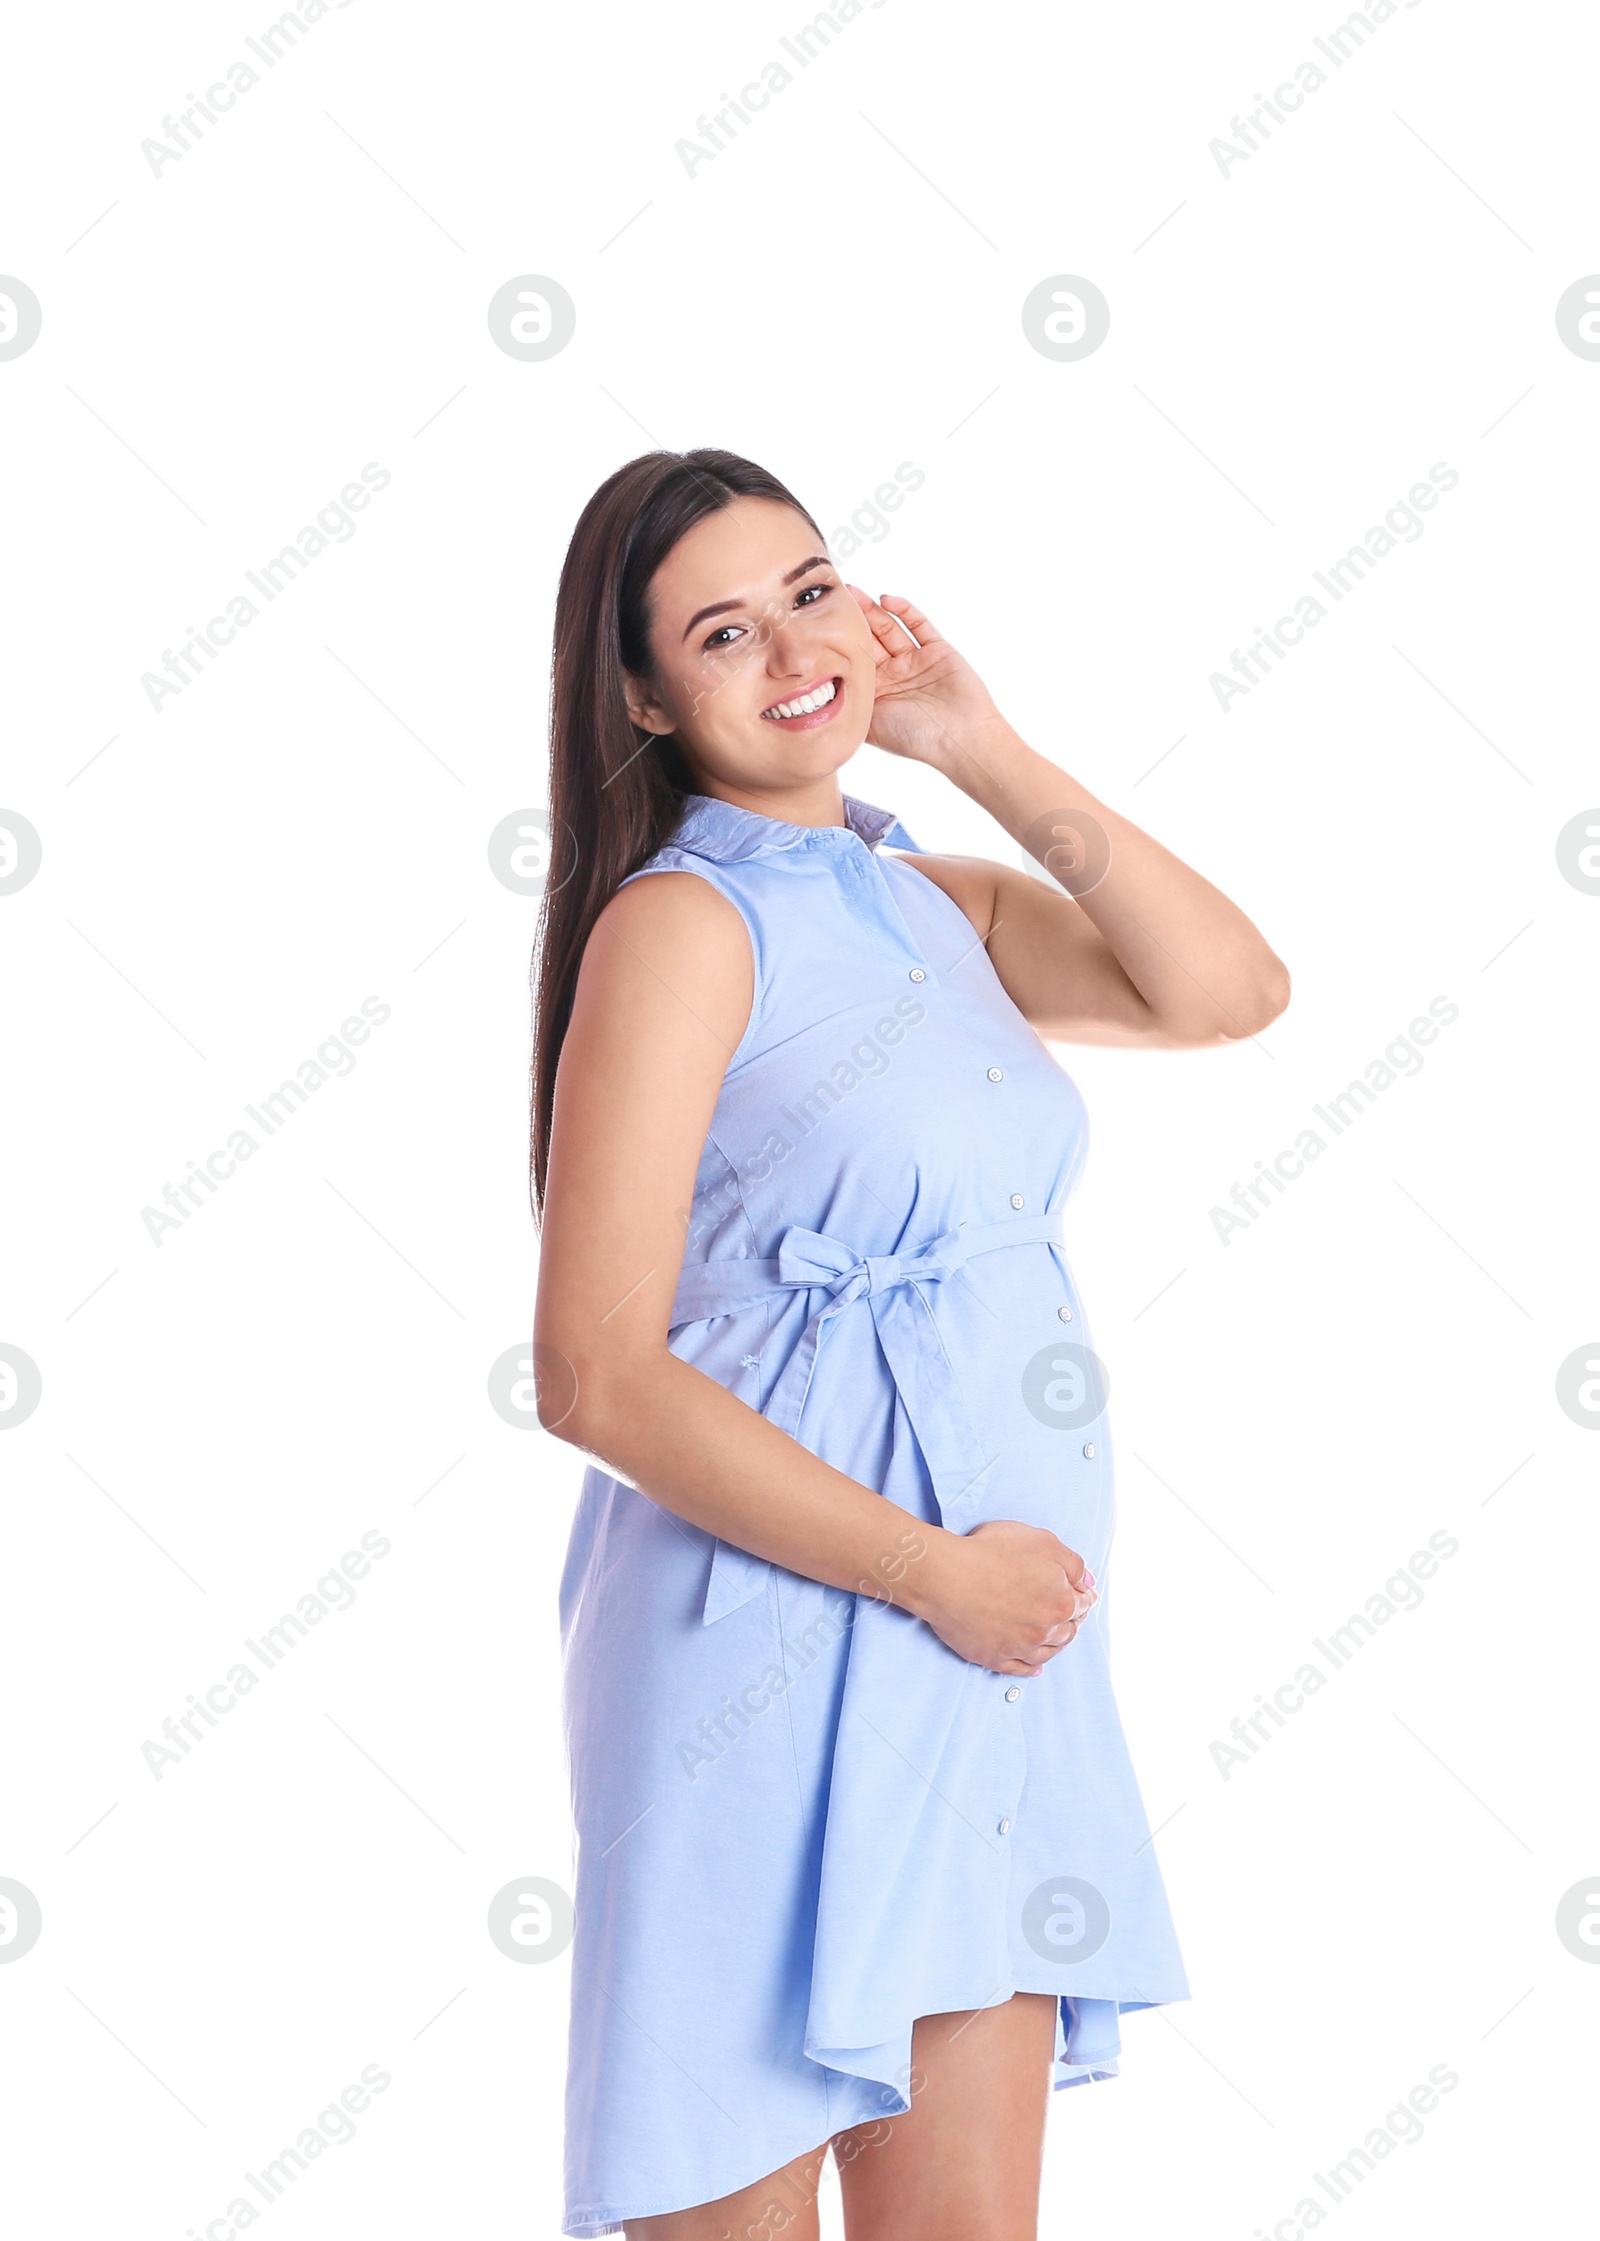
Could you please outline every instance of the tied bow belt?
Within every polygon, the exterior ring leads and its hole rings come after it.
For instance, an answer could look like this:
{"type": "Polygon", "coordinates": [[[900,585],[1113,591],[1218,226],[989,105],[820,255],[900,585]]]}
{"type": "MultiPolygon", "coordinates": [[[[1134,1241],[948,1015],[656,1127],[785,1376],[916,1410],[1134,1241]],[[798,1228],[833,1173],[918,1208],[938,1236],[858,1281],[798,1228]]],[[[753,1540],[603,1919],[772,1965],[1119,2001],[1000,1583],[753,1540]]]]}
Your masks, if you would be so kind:
{"type": "MultiPolygon", "coordinates": [[[[761,1301],[801,1289],[829,1294],[812,1314],[762,1413],[796,1439],[820,1346],[833,1319],[864,1301],[873,1319],[882,1352],[928,1467],[943,1524],[960,1532],[975,1515],[979,1484],[997,1458],[983,1456],[923,1287],[954,1275],[972,1256],[1002,1247],[1062,1241],[1062,1208],[987,1224],[962,1223],[917,1250],[866,1258],[831,1235],[794,1225],[781,1238],[777,1259],[724,1258],[685,1268],[675,1293],[671,1330],[739,1312],[761,1301]]],[[[702,1619],[711,1624],[762,1592],[773,1564],[720,1539],[716,1541],[702,1619]]]]}

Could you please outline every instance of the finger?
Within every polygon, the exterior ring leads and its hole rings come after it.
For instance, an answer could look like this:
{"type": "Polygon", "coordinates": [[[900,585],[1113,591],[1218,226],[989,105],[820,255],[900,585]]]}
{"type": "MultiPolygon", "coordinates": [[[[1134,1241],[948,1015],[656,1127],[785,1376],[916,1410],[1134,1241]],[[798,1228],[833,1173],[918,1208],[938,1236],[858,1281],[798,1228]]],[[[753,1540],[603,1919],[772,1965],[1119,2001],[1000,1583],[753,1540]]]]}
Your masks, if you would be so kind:
{"type": "Polygon", "coordinates": [[[888,612],[880,606],[875,605],[866,610],[869,625],[879,645],[889,658],[913,654],[918,650],[915,643],[888,612]]]}
{"type": "Polygon", "coordinates": [[[943,643],[942,635],[926,614],[901,595],[886,593],[880,595],[880,602],[915,639],[919,645],[943,643]]]}
{"type": "Polygon", "coordinates": [[[877,619],[881,612],[871,601],[869,596],[853,585],[847,585],[847,589],[853,594],[868,623],[872,641],[872,650],[876,672],[882,672],[886,664],[892,657],[892,652],[886,645],[877,619]]]}
{"type": "Polygon", "coordinates": [[[877,610],[869,619],[869,627],[873,630],[878,687],[881,692],[886,685],[898,686],[915,681],[924,663],[924,652],[892,618],[877,610]]]}
{"type": "Polygon", "coordinates": [[[915,639],[886,608],[874,600],[858,586],[847,583],[846,588],[852,593],[866,618],[879,647],[891,658],[900,655],[914,655],[918,650],[915,639]]]}
{"type": "Polygon", "coordinates": [[[857,584],[847,582],[846,587],[863,611],[878,629],[897,627],[886,609],[870,594],[857,584]]]}

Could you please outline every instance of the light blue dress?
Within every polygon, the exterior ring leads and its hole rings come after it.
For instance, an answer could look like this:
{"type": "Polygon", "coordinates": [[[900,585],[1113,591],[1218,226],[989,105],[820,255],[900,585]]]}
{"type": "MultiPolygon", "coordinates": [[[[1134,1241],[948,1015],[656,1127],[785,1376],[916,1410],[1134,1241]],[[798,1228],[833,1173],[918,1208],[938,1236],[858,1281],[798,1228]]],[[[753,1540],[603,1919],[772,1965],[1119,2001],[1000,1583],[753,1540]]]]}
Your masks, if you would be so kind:
{"type": "Polygon", "coordinates": [[[1115,2076],[1119,2012],[1188,1998],[1188,1986],[1109,1678],[1107,1628],[1114,1483],[1102,1377],[1061,1245],[1061,1215],[1086,1151],[1082,1096],[1005,993],[968,918],[931,880],[878,846],[921,852],[891,814],[846,796],[849,828],[803,828],[695,794],[672,841],[634,878],[673,869],[703,876],[741,910],[753,944],[756,1000],[715,1106],[690,1206],[670,1346],[837,1468],[923,1519],[963,1533],[988,1518],[1047,1525],[1097,1573],[1100,1600],[1074,1640],[1034,1680],[1014,1681],[963,1660],[903,1608],[813,1582],[713,1539],[595,1467],[586,1472],[561,1587],[568,1737],[578,1838],[564,2233],[585,2236],[733,2193],[851,2126],[908,2109],[913,2019],[1001,2003],[1018,1989],[1059,1995],[1055,2086],[1115,2076]]]}

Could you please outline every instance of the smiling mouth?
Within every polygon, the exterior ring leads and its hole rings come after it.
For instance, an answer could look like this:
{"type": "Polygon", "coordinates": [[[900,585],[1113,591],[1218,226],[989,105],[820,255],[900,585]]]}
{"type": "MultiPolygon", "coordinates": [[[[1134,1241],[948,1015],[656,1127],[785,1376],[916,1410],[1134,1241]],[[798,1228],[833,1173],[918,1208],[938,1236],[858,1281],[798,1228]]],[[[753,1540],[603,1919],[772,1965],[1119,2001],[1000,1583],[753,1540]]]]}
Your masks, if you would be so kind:
{"type": "Polygon", "coordinates": [[[836,706],[842,685],[842,677],[834,676],[787,700],[774,703],[762,712],[762,720],[794,726],[826,720],[826,713],[836,706]]]}

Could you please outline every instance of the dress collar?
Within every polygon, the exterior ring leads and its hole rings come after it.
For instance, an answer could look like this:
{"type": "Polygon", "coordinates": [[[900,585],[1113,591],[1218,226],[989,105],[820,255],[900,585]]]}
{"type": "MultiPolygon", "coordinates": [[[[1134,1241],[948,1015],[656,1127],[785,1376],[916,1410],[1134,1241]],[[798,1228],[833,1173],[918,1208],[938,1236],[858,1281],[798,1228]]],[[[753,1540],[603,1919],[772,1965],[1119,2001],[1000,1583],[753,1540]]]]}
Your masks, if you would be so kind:
{"type": "Polygon", "coordinates": [[[771,818],[718,798],[695,793],[687,796],[684,812],[669,844],[714,861],[734,861],[796,848],[837,845],[854,835],[871,851],[881,842],[915,853],[924,853],[893,813],[845,793],[841,796],[848,827],[799,825],[771,818]]]}

